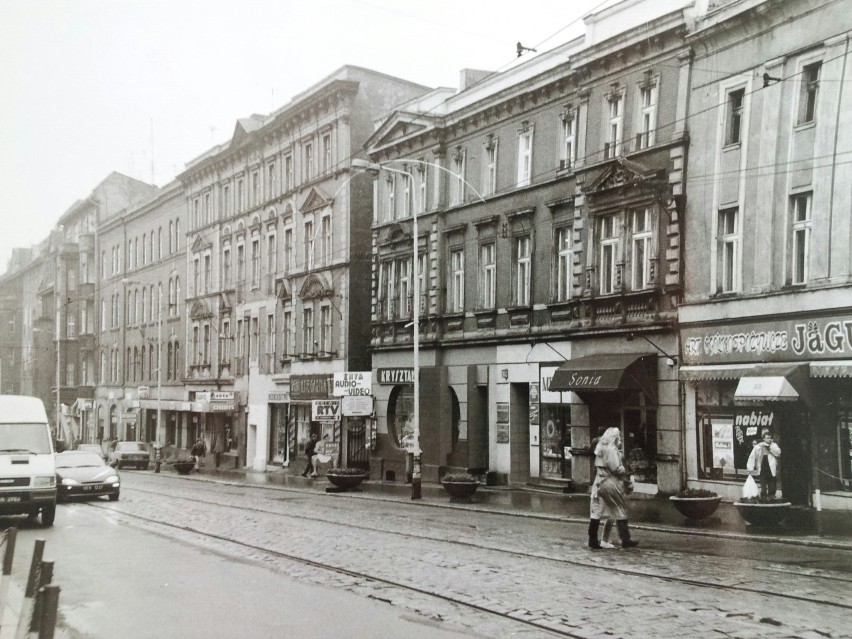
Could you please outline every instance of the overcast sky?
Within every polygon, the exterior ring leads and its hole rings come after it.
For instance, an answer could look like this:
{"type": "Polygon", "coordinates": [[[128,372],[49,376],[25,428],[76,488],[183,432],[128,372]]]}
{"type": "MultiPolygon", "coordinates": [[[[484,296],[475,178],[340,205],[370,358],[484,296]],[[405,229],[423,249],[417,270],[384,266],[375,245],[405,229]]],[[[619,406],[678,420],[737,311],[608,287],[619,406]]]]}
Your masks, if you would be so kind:
{"type": "Polygon", "coordinates": [[[426,85],[457,87],[461,68],[505,70],[516,60],[516,42],[545,51],[582,32],[582,15],[609,2],[598,0],[302,0],[0,0],[0,272],[5,272],[12,248],[39,243],[74,202],[85,197],[113,170],[161,186],[171,181],[187,162],[231,136],[237,119],[255,113],[267,114],[344,64],[358,65],[426,85]]]}

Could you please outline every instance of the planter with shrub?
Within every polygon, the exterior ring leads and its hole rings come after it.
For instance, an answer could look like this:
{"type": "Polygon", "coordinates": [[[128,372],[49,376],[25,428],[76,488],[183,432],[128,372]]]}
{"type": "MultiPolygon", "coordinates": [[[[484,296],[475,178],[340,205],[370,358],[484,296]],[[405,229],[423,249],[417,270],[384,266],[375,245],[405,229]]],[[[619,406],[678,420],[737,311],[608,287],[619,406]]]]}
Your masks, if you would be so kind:
{"type": "Polygon", "coordinates": [[[473,475],[466,473],[450,473],[443,476],[441,480],[441,484],[450,496],[452,500],[460,500],[469,501],[471,496],[475,493],[480,484],[479,479],[473,475]]]}
{"type": "Polygon", "coordinates": [[[744,498],[733,504],[737,509],[739,513],[747,523],[754,526],[771,527],[781,525],[789,513],[792,504],[784,499],[772,497],[753,497],[744,498]]]}
{"type": "Polygon", "coordinates": [[[722,498],[715,492],[703,489],[694,489],[690,488],[682,491],[677,495],[670,497],[670,501],[675,508],[685,517],[689,519],[703,519],[709,517],[717,510],[722,498]]]}
{"type": "Polygon", "coordinates": [[[346,490],[355,488],[359,486],[368,475],[364,470],[357,468],[334,468],[327,471],[326,476],[333,485],[339,488],[346,490]]]}

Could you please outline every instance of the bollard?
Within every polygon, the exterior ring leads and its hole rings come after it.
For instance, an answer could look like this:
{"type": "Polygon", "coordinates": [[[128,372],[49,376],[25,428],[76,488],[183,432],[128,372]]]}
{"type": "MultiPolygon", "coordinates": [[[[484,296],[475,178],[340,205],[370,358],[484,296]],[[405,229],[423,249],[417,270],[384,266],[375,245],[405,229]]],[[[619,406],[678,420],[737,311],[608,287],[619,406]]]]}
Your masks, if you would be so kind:
{"type": "Polygon", "coordinates": [[[32,598],[36,592],[38,575],[43,556],[45,541],[44,539],[36,539],[35,543],[27,585],[25,591],[25,597],[32,598]]]}
{"type": "Polygon", "coordinates": [[[9,585],[11,581],[11,573],[16,540],[17,528],[11,527],[4,532],[3,539],[3,557],[2,576],[0,576],[0,627],[1,629],[7,601],[9,585]]]}
{"type": "Polygon", "coordinates": [[[42,603],[39,623],[38,628],[38,639],[53,639],[58,616],[58,604],[60,588],[54,585],[49,585],[43,587],[40,591],[42,603]]]}
{"type": "Polygon", "coordinates": [[[43,561],[40,568],[37,588],[33,603],[33,608],[30,620],[29,632],[34,632],[38,631],[40,622],[43,617],[44,605],[44,587],[51,583],[53,574],[53,561],[43,561]]]}
{"type": "Polygon", "coordinates": [[[18,528],[12,527],[6,530],[3,543],[4,551],[2,573],[3,576],[7,576],[11,574],[14,553],[16,541],[17,529],[18,528]]]}

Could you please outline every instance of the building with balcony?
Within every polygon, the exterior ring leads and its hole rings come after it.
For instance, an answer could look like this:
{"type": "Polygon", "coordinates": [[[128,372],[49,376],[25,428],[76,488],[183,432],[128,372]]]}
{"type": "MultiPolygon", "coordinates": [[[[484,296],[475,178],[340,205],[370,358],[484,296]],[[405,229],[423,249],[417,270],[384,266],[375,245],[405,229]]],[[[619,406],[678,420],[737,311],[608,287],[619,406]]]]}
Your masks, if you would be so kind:
{"type": "Polygon", "coordinates": [[[687,472],[690,485],[708,487],[730,498],[738,496],[754,441],[768,428],[780,446],[779,489],[784,498],[800,506],[819,505],[832,508],[851,508],[848,490],[852,484],[852,197],[848,186],[852,180],[852,117],[850,39],[852,17],[847,3],[809,0],[800,2],[764,1],[713,3],[686,40],[694,54],[688,118],[693,150],[689,155],[685,239],[685,296],[678,312],[682,335],[687,472]]]}
{"type": "Polygon", "coordinates": [[[351,465],[367,463],[368,431],[365,420],[346,422],[316,412],[316,405],[332,406],[331,381],[335,372],[369,371],[369,311],[371,191],[369,177],[350,173],[349,162],[373,131],[371,122],[394,106],[426,91],[423,86],[357,67],[345,66],[313,85],[268,116],[254,115],[237,121],[232,138],[188,163],[178,179],[184,184],[187,213],[185,286],[187,325],[183,378],[198,415],[209,449],[218,453],[237,451],[236,462],[257,468],[295,464],[311,434],[326,436],[351,465]]]}
{"type": "Polygon", "coordinates": [[[589,442],[607,427],[621,426],[639,490],[672,492],[681,484],[681,432],[677,369],[676,308],[682,294],[681,244],[687,135],[684,129],[690,58],[684,39],[691,17],[691,3],[630,1],[586,17],[586,35],[534,57],[502,73],[463,72],[460,92],[442,89],[397,107],[367,143],[368,156],[386,169],[375,182],[371,338],[378,433],[373,465],[385,474],[404,475],[412,437],[413,379],[419,373],[422,397],[419,419],[424,479],[435,480],[448,467],[491,473],[512,484],[545,483],[566,489],[587,487],[592,478],[589,442]],[[413,307],[420,307],[420,371],[412,371],[413,307]],[[414,217],[419,223],[416,263],[412,258],[414,217]],[[416,277],[420,296],[411,297],[416,277]]]}

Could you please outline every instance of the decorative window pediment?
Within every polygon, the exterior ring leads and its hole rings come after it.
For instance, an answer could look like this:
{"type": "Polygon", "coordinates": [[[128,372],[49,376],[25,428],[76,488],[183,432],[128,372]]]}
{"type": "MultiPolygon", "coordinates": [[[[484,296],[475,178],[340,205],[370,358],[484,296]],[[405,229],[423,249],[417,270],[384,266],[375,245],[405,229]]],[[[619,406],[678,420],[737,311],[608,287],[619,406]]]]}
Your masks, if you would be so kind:
{"type": "Polygon", "coordinates": [[[276,298],[282,302],[288,301],[292,299],[292,293],[291,288],[288,282],[283,279],[278,279],[275,284],[275,290],[276,298]]]}
{"type": "Polygon", "coordinates": [[[637,162],[622,158],[616,158],[616,162],[610,166],[583,191],[587,194],[593,196],[617,188],[635,185],[654,185],[662,175],[663,170],[651,169],[637,162]]]}
{"type": "Polygon", "coordinates": [[[312,188],[310,192],[299,208],[303,214],[313,212],[324,208],[330,205],[331,201],[320,193],[318,189],[312,188]]]}
{"type": "Polygon", "coordinates": [[[197,252],[201,252],[207,249],[211,248],[212,244],[206,241],[201,235],[197,236],[192,245],[190,250],[195,253],[197,252]]]}
{"type": "Polygon", "coordinates": [[[209,306],[204,300],[197,300],[193,302],[190,313],[190,318],[194,320],[208,318],[213,315],[209,306]]]}
{"type": "Polygon", "coordinates": [[[307,277],[300,291],[299,296],[302,300],[327,297],[333,294],[333,289],[320,274],[314,273],[307,277]]]}

